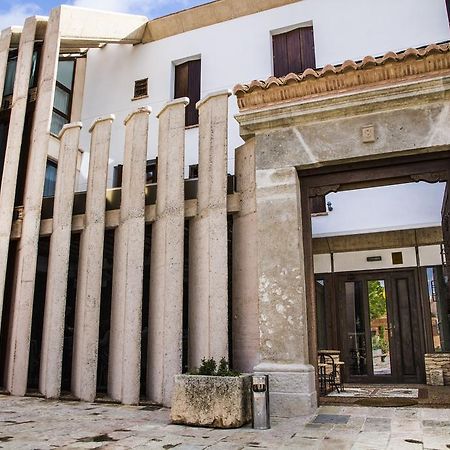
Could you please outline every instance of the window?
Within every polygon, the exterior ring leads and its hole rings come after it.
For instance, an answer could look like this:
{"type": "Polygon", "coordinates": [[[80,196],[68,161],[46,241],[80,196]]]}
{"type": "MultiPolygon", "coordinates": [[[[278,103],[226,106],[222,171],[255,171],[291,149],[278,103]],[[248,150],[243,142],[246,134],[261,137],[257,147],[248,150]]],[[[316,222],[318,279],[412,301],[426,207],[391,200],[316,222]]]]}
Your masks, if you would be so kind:
{"type": "Polygon", "coordinates": [[[308,27],[301,27],[285,33],[273,35],[273,49],[274,75],[277,77],[285,76],[289,73],[300,73],[309,68],[316,68],[315,60],[314,41],[313,26],[308,27]]]}
{"type": "Polygon", "coordinates": [[[56,185],[57,165],[56,163],[50,160],[47,160],[47,163],[45,177],[44,190],[43,197],[53,197],[55,194],[56,185]]]}
{"type": "Polygon", "coordinates": [[[17,63],[17,54],[15,54],[15,55],[9,58],[7,64],[5,82],[4,87],[3,96],[8,96],[13,94],[14,83],[16,71],[17,63]]]}
{"type": "Polygon", "coordinates": [[[148,96],[148,78],[144,79],[143,79],[135,81],[134,92],[134,99],[136,99],[148,96]]]}
{"type": "Polygon", "coordinates": [[[57,76],[53,109],[51,127],[51,132],[57,135],[65,124],[69,123],[72,103],[72,95],[75,64],[75,60],[60,60],[58,66],[57,76]]]}
{"type": "Polygon", "coordinates": [[[447,11],[449,22],[450,24],[450,0],[446,0],[447,11]]]}
{"type": "Polygon", "coordinates": [[[318,195],[320,196],[310,197],[310,210],[311,214],[322,214],[327,212],[327,207],[325,197],[325,195],[318,195]]]}
{"type": "Polygon", "coordinates": [[[146,184],[157,183],[157,158],[155,159],[149,160],[147,161],[146,170],[146,184]]]}
{"type": "Polygon", "coordinates": [[[189,179],[193,179],[198,178],[198,164],[192,164],[194,165],[189,165],[189,179]]]}
{"type": "Polygon", "coordinates": [[[198,125],[198,111],[196,108],[196,104],[200,99],[201,71],[201,59],[193,60],[175,66],[175,81],[174,98],[188,97],[190,99],[190,103],[186,108],[186,116],[185,125],[188,126],[198,125]]]}

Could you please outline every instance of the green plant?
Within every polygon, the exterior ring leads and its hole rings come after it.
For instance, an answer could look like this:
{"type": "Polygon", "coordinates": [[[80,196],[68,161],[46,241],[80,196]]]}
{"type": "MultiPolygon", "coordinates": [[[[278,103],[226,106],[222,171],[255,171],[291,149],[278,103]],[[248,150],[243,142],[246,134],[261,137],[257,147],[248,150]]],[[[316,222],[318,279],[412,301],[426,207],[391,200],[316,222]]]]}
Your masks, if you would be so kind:
{"type": "Polygon", "coordinates": [[[200,367],[189,374],[195,375],[214,376],[239,376],[240,374],[239,372],[231,370],[228,362],[225,358],[221,358],[218,367],[214,358],[206,359],[207,358],[202,358],[200,367]]]}
{"type": "Polygon", "coordinates": [[[211,358],[207,360],[204,358],[202,358],[200,368],[199,366],[198,373],[200,375],[211,375],[209,376],[215,375],[217,365],[215,360],[213,359],[215,358],[211,358]]]}

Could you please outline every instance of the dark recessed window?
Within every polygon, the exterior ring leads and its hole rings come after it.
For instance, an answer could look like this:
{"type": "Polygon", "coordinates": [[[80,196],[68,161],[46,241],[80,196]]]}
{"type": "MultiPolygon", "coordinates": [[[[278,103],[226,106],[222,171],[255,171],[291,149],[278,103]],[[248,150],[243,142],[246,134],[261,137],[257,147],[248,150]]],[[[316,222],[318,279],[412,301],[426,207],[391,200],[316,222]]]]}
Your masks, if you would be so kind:
{"type": "Polygon", "coordinates": [[[148,160],[146,166],[146,184],[157,183],[157,166],[158,158],[155,158],[157,159],[148,160]]]}
{"type": "Polygon", "coordinates": [[[393,252],[392,255],[392,264],[394,265],[398,265],[403,264],[403,257],[402,252],[393,252]]]}
{"type": "Polygon", "coordinates": [[[289,73],[301,73],[308,68],[316,68],[315,58],[314,39],[313,26],[308,27],[301,27],[285,33],[273,35],[273,53],[274,75],[277,77],[285,76],[289,73]]]}
{"type": "Polygon", "coordinates": [[[134,98],[138,98],[148,96],[148,78],[144,79],[143,79],[135,81],[134,92],[134,98]]]}
{"type": "Polygon", "coordinates": [[[59,133],[64,125],[70,122],[70,118],[72,103],[73,85],[74,79],[75,63],[74,59],[64,59],[59,61],[57,74],[51,126],[51,132],[56,135],[59,133]]]}
{"type": "Polygon", "coordinates": [[[45,180],[43,196],[46,197],[51,197],[55,195],[56,184],[57,168],[57,164],[51,160],[47,160],[47,163],[45,176],[45,180]]]}
{"type": "Polygon", "coordinates": [[[325,196],[326,195],[318,195],[320,196],[310,197],[310,210],[311,214],[327,213],[327,210],[325,196]]]}
{"type": "Polygon", "coordinates": [[[447,11],[449,22],[450,24],[450,0],[446,0],[447,11]]]}
{"type": "Polygon", "coordinates": [[[186,108],[186,116],[185,125],[188,126],[198,125],[198,111],[196,108],[196,103],[200,100],[201,80],[201,61],[199,58],[198,60],[194,60],[181,64],[175,66],[175,75],[174,98],[188,97],[190,99],[190,103],[186,108]]]}
{"type": "Polygon", "coordinates": [[[189,165],[189,179],[199,178],[198,177],[198,164],[192,164],[194,165],[189,165]]]}

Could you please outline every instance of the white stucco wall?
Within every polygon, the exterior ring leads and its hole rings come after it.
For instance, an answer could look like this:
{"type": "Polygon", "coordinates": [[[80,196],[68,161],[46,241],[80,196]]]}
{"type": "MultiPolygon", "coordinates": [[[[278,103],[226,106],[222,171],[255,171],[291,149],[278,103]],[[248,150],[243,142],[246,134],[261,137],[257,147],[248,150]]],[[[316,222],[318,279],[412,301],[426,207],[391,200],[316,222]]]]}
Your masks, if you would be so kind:
{"type": "Polygon", "coordinates": [[[421,182],[406,184],[332,193],[326,196],[326,201],[331,202],[333,210],[326,215],[312,217],[312,229],[314,237],[344,235],[411,228],[420,228],[432,226],[441,226],[441,211],[445,187],[445,183],[432,184],[421,182]]]}
{"type": "MultiPolygon", "coordinates": [[[[358,60],[369,54],[379,55],[391,50],[395,51],[450,39],[450,33],[444,0],[340,0],[304,0],[293,4],[188,32],[144,45],[109,45],[101,49],[89,51],[81,121],[85,124],[82,134],[82,148],[87,151],[89,143],[88,125],[97,117],[113,113],[117,116],[113,131],[109,185],[112,181],[112,165],[122,162],[124,134],[123,120],[129,112],[140,106],[149,105],[153,108],[150,130],[149,159],[157,155],[157,124],[156,115],[165,103],[173,98],[173,62],[200,54],[202,61],[202,97],[215,91],[233,87],[237,83],[259,78],[265,78],[272,74],[272,51],[271,32],[294,25],[312,21],[314,28],[316,60],[318,68],[329,63],[341,63],[347,59],[358,60]],[[135,80],[149,77],[149,98],[138,101],[131,101],[135,80]]],[[[234,159],[234,149],[241,144],[237,124],[232,117],[237,111],[235,99],[230,98],[229,172],[233,173],[234,159]]],[[[198,129],[189,129],[186,134],[186,166],[197,162],[197,149],[198,129]]],[[[85,156],[79,188],[84,189],[88,160],[85,156]]]]}

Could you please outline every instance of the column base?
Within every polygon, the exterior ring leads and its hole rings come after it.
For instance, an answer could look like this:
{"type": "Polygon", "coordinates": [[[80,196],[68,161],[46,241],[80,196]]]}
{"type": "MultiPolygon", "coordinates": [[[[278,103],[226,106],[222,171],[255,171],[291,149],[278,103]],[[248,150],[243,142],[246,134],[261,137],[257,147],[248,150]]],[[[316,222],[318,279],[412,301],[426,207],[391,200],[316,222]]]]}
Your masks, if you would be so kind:
{"type": "Polygon", "coordinates": [[[269,386],[270,412],[272,416],[281,417],[292,417],[308,415],[314,413],[317,407],[317,393],[315,385],[315,371],[313,365],[297,364],[281,364],[264,362],[257,365],[254,369],[255,374],[265,374],[269,375],[269,386]]]}

